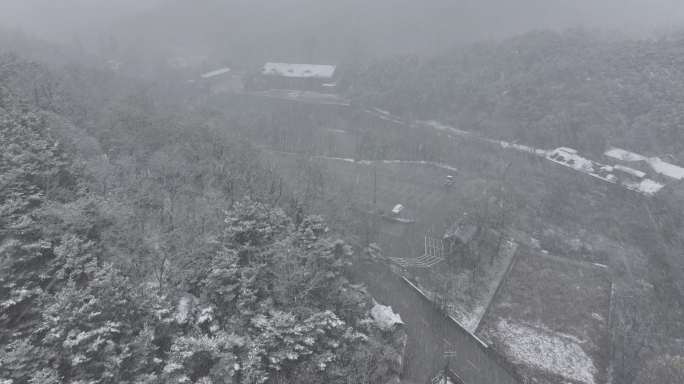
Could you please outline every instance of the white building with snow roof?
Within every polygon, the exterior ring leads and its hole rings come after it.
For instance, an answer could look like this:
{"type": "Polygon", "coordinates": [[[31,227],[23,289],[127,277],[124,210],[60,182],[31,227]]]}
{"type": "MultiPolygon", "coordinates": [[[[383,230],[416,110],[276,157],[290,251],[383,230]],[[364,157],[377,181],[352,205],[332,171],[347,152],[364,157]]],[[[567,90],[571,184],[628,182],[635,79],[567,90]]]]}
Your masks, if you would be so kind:
{"type": "Polygon", "coordinates": [[[253,80],[252,87],[258,89],[281,89],[302,90],[322,92],[334,92],[336,87],[337,67],[333,65],[308,64],[273,62],[267,62],[261,69],[258,75],[253,80]]]}
{"type": "Polygon", "coordinates": [[[612,147],[604,153],[606,157],[626,163],[631,163],[630,167],[634,167],[640,164],[646,164],[653,171],[660,175],[677,180],[684,180],[684,168],[674,164],[665,161],[658,157],[649,157],[623,149],[612,147]]]}

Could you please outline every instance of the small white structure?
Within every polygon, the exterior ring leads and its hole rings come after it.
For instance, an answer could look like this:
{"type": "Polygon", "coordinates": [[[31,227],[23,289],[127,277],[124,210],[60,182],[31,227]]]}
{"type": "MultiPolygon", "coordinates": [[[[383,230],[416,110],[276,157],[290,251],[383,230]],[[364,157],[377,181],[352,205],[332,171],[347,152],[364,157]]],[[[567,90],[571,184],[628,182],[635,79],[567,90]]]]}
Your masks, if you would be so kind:
{"type": "Polygon", "coordinates": [[[231,69],[227,67],[223,68],[221,68],[216,70],[205,73],[201,75],[201,78],[206,79],[208,79],[226,74],[232,71],[231,70],[231,69]]]}
{"type": "Polygon", "coordinates": [[[262,75],[295,78],[333,79],[336,71],[336,66],[332,65],[302,64],[283,63],[275,62],[267,62],[262,69],[262,75]]]}
{"type": "Polygon", "coordinates": [[[395,215],[400,215],[404,210],[405,209],[403,205],[399,204],[398,204],[392,209],[392,213],[395,215]]]}
{"type": "Polygon", "coordinates": [[[560,147],[556,149],[556,150],[560,152],[564,152],[570,154],[578,154],[578,151],[575,149],[567,147],[560,147]]]}
{"type": "Polygon", "coordinates": [[[377,326],[384,331],[392,330],[395,326],[404,324],[399,314],[396,314],[391,307],[382,305],[376,302],[370,312],[372,318],[377,326]]]}

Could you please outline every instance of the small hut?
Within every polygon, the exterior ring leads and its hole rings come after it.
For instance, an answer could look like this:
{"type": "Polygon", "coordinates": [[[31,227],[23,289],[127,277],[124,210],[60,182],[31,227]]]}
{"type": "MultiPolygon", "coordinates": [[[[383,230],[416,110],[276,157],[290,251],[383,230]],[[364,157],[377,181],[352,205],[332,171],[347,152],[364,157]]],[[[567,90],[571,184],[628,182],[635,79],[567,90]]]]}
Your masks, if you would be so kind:
{"type": "Polygon", "coordinates": [[[443,238],[445,245],[446,256],[461,258],[468,255],[474,250],[474,244],[480,230],[480,229],[477,225],[470,223],[466,220],[460,220],[462,221],[455,222],[445,233],[443,238]]]}

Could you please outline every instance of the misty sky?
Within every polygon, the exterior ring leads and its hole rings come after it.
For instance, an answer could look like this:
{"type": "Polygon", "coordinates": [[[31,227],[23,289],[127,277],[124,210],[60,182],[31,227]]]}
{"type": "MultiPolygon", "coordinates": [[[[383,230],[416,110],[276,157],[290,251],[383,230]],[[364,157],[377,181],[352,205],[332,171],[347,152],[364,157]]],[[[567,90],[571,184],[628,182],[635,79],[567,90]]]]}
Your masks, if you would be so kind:
{"type": "Polygon", "coordinates": [[[72,38],[74,34],[86,34],[90,31],[106,29],[110,24],[150,8],[164,0],[0,0],[0,25],[11,28],[20,28],[29,33],[38,35],[43,38],[64,40],[72,38]]]}
{"type": "MultiPolygon", "coordinates": [[[[202,15],[201,9],[209,3],[237,4],[258,9],[277,8],[285,3],[292,5],[293,19],[298,15],[303,18],[311,8],[317,8],[317,15],[324,14],[323,19],[334,19],[341,9],[352,22],[356,17],[349,14],[357,11],[361,15],[368,13],[364,8],[385,13],[379,25],[389,37],[393,34],[392,27],[421,29],[432,19],[445,31],[454,35],[454,41],[473,40],[492,37],[496,38],[540,28],[564,28],[580,26],[610,30],[618,29],[626,31],[679,28],[684,25],[684,0],[410,0],[290,0],[0,0],[0,25],[4,27],[20,28],[27,32],[49,39],[71,40],[76,36],[86,39],[96,34],[107,33],[118,25],[124,25],[125,20],[148,10],[154,13],[160,3],[173,1],[184,3],[183,7],[195,7],[200,10],[195,18],[202,15]],[[388,19],[395,20],[394,24],[384,22],[388,19]],[[297,6],[301,6],[303,12],[297,11],[297,6]]],[[[252,23],[258,25],[263,23],[253,10],[250,17],[255,17],[252,23]]],[[[209,18],[217,16],[207,12],[209,18]]],[[[154,29],[154,22],[149,26],[154,29]]]]}

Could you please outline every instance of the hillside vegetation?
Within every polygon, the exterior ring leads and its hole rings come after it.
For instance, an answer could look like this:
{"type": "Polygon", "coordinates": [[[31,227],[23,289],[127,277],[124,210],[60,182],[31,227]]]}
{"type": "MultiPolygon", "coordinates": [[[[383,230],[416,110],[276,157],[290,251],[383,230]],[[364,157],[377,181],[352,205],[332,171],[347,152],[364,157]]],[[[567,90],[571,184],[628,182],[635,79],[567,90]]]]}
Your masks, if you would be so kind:
{"type": "Polygon", "coordinates": [[[684,160],[684,112],[684,40],[676,37],[652,41],[615,40],[579,31],[565,33],[537,32],[495,43],[482,43],[434,57],[401,56],[379,61],[359,73],[352,81],[351,94],[362,102],[413,118],[442,120],[461,128],[541,147],[570,146],[599,154],[608,144],[620,145],[650,154],[672,154],[684,160]]]}
{"type": "Polygon", "coordinates": [[[123,86],[122,92],[91,100],[86,95],[98,85],[79,81],[93,74],[82,68],[55,72],[11,56],[0,56],[0,302],[0,383],[313,383],[384,382],[398,373],[395,362],[401,352],[391,345],[393,334],[378,327],[369,314],[374,302],[362,287],[349,284],[343,273],[351,261],[351,247],[334,236],[320,217],[289,216],[273,203],[288,193],[274,188],[276,178],[256,160],[254,149],[230,135],[229,127],[214,132],[186,108],[173,108],[174,99],[153,86],[123,86]]]}

